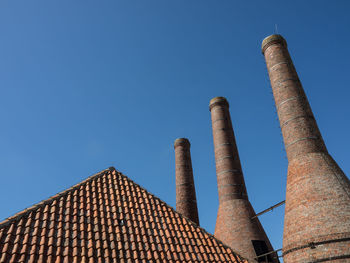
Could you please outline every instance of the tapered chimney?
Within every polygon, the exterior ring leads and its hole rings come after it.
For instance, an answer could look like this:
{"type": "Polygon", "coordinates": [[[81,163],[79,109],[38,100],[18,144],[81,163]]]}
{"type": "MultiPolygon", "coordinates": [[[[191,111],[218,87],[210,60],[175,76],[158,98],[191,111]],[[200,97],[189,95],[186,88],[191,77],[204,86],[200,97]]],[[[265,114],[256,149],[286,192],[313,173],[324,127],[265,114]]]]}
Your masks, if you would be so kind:
{"type": "Polygon", "coordinates": [[[283,137],[289,163],[288,168],[284,230],[283,241],[283,257],[285,263],[304,262],[350,262],[350,185],[349,180],[328,153],[315,119],[288,51],[285,39],[279,35],[271,35],[262,41],[262,52],[265,57],[283,137]]]}
{"type": "MultiPolygon", "coordinates": [[[[258,218],[251,219],[255,216],[254,209],[249,201],[243,175],[239,156],[236,144],[229,111],[229,105],[227,101],[224,97],[216,97],[211,100],[209,105],[211,113],[215,155],[217,180],[219,197],[219,206],[214,236],[252,262],[258,262],[254,259],[260,255],[268,252],[273,251],[272,247],[258,218]]],[[[270,255],[265,258],[261,258],[259,262],[279,262],[275,255],[270,255]]]]}
{"type": "Polygon", "coordinates": [[[188,139],[184,138],[180,138],[175,140],[174,146],[175,152],[176,176],[176,210],[180,213],[199,225],[198,211],[197,206],[196,196],[194,183],[192,166],[190,150],[190,143],[188,139]]]}

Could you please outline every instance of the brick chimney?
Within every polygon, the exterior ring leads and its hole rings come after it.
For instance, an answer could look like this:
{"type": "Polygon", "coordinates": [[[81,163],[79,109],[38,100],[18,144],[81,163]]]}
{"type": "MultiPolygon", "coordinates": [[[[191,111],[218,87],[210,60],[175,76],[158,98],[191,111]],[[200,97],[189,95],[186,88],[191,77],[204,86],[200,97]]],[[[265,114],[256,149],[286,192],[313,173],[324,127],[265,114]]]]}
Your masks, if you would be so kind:
{"type": "MultiPolygon", "coordinates": [[[[219,199],[219,206],[214,236],[252,262],[257,262],[254,260],[257,256],[268,252],[273,251],[272,247],[258,218],[251,219],[255,214],[254,210],[248,198],[239,156],[236,144],[229,111],[229,105],[227,101],[224,97],[215,97],[210,102],[209,106],[211,113],[216,165],[216,169],[219,199]]],[[[274,258],[275,255],[271,255],[258,262],[279,262],[278,259],[274,258]]]]}
{"type": "Polygon", "coordinates": [[[265,57],[283,137],[289,163],[288,168],[284,230],[283,241],[283,257],[285,263],[304,262],[350,262],[350,185],[349,180],[330,155],[327,150],[306,96],[288,51],[285,39],[279,35],[271,35],[262,41],[262,52],[265,57]]]}
{"type": "Polygon", "coordinates": [[[188,139],[184,138],[177,138],[174,143],[175,154],[176,176],[176,210],[180,213],[199,225],[198,211],[197,206],[196,196],[194,183],[192,166],[190,150],[190,143],[188,139]]]}

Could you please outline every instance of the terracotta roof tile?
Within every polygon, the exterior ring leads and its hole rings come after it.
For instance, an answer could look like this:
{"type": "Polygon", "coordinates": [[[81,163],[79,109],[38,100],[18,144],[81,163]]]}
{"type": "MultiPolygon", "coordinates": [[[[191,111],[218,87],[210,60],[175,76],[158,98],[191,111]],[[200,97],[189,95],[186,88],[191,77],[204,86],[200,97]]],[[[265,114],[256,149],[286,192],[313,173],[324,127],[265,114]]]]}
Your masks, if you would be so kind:
{"type": "Polygon", "coordinates": [[[111,168],[89,178],[67,190],[62,192],[7,219],[0,224],[0,263],[15,262],[79,263],[126,262],[237,262],[247,262],[204,230],[182,216],[162,201],[114,169],[111,168]]]}

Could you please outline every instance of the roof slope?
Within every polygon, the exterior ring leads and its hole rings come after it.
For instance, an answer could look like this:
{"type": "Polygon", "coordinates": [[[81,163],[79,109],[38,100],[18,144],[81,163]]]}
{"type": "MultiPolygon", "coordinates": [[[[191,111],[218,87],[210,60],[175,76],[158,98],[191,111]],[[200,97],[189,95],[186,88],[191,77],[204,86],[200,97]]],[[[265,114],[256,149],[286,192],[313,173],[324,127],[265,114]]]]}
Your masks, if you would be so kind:
{"type": "Polygon", "coordinates": [[[61,263],[84,262],[88,263],[119,262],[246,262],[242,258],[205,231],[175,211],[165,203],[114,169],[110,168],[89,178],[73,187],[11,217],[0,223],[0,262],[34,262],[61,263]]]}

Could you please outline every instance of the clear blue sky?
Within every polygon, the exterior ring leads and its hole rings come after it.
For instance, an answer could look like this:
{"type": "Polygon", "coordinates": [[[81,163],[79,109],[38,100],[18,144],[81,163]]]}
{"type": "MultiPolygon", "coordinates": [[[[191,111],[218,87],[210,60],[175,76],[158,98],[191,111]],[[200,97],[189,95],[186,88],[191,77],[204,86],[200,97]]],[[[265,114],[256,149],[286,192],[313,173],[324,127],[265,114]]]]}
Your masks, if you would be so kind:
{"type": "MultiPolygon", "coordinates": [[[[130,1],[8,1],[0,1],[0,121],[0,220],[53,195],[108,167],[113,166],[175,208],[175,190],[173,141],[180,136],[190,138],[201,226],[213,234],[218,204],[210,114],[208,108],[209,99],[216,96],[225,96],[230,102],[230,109],[249,195],[256,212],[285,199],[285,190],[287,162],[266,68],[260,47],[263,38],[273,33],[277,23],[279,32],[285,37],[298,72],[329,150],[346,174],[350,174],[349,150],[350,146],[349,101],[350,43],[350,1],[213,1],[164,0],[130,1]]],[[[283,210],[283,206],[260,218],[275,248],[282,248],[283,210]]]]}

